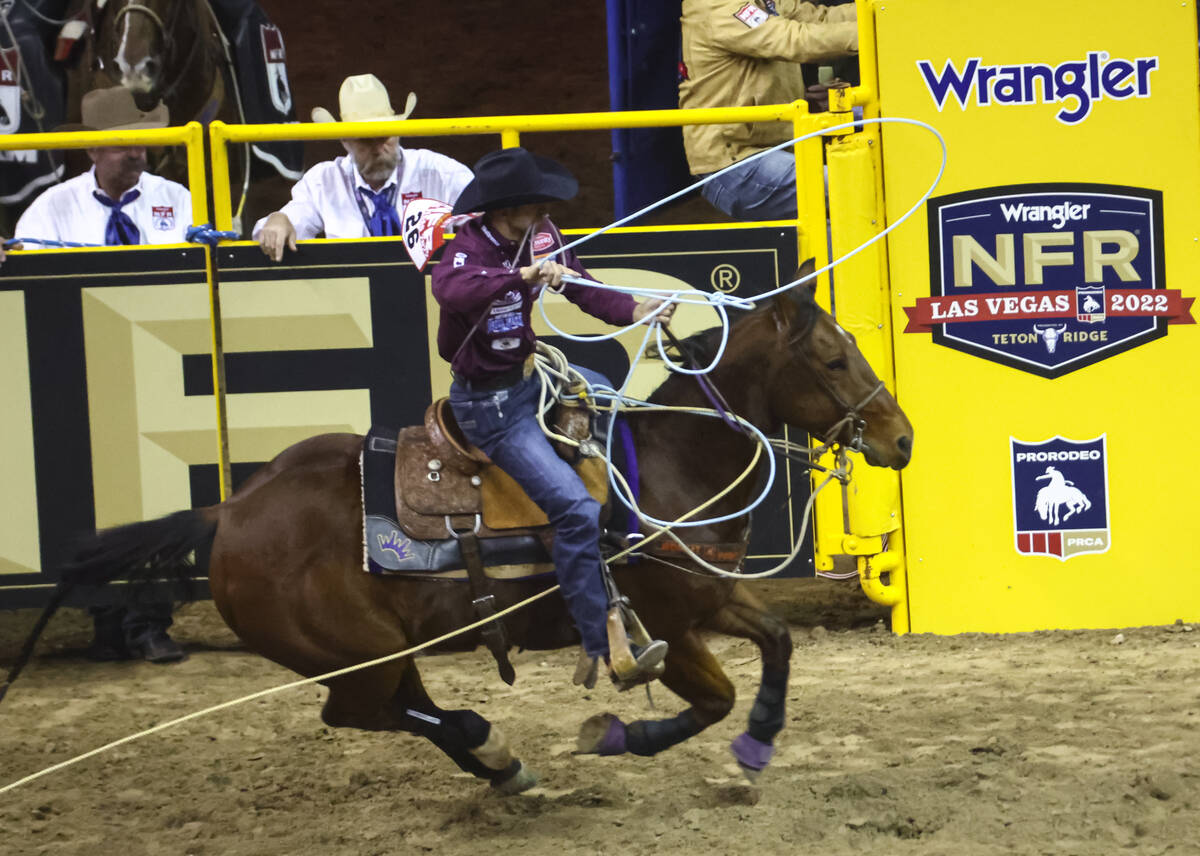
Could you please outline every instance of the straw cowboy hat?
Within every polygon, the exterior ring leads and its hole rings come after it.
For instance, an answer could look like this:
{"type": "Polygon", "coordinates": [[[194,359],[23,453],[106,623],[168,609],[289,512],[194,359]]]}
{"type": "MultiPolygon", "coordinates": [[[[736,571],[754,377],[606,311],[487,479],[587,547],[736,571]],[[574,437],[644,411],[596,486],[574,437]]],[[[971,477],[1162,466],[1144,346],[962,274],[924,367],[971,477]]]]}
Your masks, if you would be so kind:
{"type": "Polygon", "coordinates": [[[535,155],[520,146],[489,153],[478,160],[474,167],[474,178],[463,190],[453,209],[453,214],[494,210],[538,202],[569,200],[578,192],[578,182],[569,170],[550,158],[535,155]]]}
{"type": "MultiPolygon", "coordinates": [[[[417,98],[413,92],[408,93],[405,109],[402,114],[397,114],[392,107],[388,93],[381,81],[371,73],[346,77],[340,88],[339,95],[340,121],[347,122],[382,121],[406,120],[416,106],[417,98]]],[[[330,122],[337,121],[328,109],[317,107],[312,110],[311,117],[314,122],[330,122]]]]}
{"type": "Polygon", "coordinates": [[[161,128],[169,125],[169,110],[161,101],[150,112],[143,112],[136,105],[132,91],[125,87],[118,86],[88,91],[81,99],[81,123],[64,125],[56,129],[60,131],[111,131],[161,128]]]}

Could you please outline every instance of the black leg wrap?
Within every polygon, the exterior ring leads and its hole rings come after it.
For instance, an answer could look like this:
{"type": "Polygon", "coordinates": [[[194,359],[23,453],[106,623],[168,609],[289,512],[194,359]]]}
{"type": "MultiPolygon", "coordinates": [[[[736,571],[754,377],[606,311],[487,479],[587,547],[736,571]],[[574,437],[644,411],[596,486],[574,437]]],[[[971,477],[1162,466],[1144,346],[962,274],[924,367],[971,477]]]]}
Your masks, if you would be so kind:
{"type": "Polygon", "coordinates": [[[781,670],[764,667],[762,681],[749,717],[748,734],[756,740],[769,744],[783,727],[788,679],[788,672],[786,668],[781,670]]]}
{"type": "Polygon", "coordinates": [[[652,756],[699,733],[704,728],[698,722],[693,711],[689,709],[673,718],[657,720],[639,720],[626,725],[626,751],[641,756],[652,756]]]}
{"type": "Polygon", "coordinates": [[[473,710],[462,710],[446,711],[442,714],[444,723],[458,730],[462,735],[466,748],[473,749],[479,747],[486,741],[490,733],[491,723],[473,710]]]}
{"type": "Polygon", "coordinates": [[[459,768],[479,778],[491,780],[497,772],[483,764],[470,750],[486,741],[490,724],[473,711],[443,711],[436,708],[432,711],[420,711],[421,716],[414,716],[414,711],[409,711],[404,724],[405,729],[426,738],[445,753],[459,768]],[[474,719],[483,725],[483,736],[475,743],[471,744],[460,723],[464,724],[473,732],[477,726],[474,719]]]}

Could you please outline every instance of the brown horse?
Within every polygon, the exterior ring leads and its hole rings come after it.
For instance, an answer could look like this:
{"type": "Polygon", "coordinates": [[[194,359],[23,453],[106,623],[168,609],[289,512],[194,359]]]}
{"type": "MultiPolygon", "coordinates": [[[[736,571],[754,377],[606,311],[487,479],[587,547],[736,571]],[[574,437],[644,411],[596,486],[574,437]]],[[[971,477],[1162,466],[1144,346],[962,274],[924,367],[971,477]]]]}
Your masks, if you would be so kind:
{"type": "MultiPolygon", "coordinates": [[[[221,32],[206,0],[111,0],[104,4],[90,4],[92,30],[79,49],[79,55],[68,74],[67,99],[67,122],[79,123],[82,96],[93,89],[122,85],[133,91],[140,109],[150,110],[161,100],[167,107],[173,126],[195,121],[205,124],[217,119],[227,123],[244,123],[238,101],[237,82],[222,43],[221,32]]],[[[282,205],[290,197],[290,183],[277,175],[251,176],[250,147],[244,147],[240,168],[231,164],[233,200],[245,199],[242,221],[250,223],[282,205]]],[[[186,185],[187,165],[182,151],[166,150],[150,165],[153,172],[186,185]]]]}
{"type": "MultiPolygon", "coordinates": [[[[211,539],[209,571],[213,599],[226,622],[251,649],[308,677],[381,657],[468,625],[476,619],[465,586],[444,580],[397,579],[369,575],[362,571],[363,519],[359,466],[361,436],[337,434],[314,437],[287,449],[250,479],[225,503],[103,532],[63,577],[74,582],[103,582],[134,567],[156,575],[211,539]]],[[[653,755],[698,733],[729,714],[736,692],[700,635],[706,629],[755,641],[762,653],[763,677],[747,732],[734,741],[734,754],[751,776],[765,768],[782,725],[792,643],[785,623],[770,615],[741,582],[643,559],[613,568],[616,580],[652,634],[671,645],[662,682],[691,706],[675,717],[625,723],[605,713],[587,720],[580,736],[581,751],[653,755]]],[[[851,336],[817,305],[808,289],[793,289],[740,318],[732,327],[726,352],[710,377],[733,411],[768,433],[790,425],[828,439],[848,444],[856,432],[868,463],[900,469],[909,462],[913,427],[864,359],[851,336]]],[[[461,767],[509,794],[535,783],[496,728],[472,710],[441,710],[426,694],[415,660],[405,657],[326,681],[330,692],[321,716],[328,725],[415,733],[430,739],[461,767]]],[[[629,414],[640,467],[641,503],[647,514],[675,520],[723,489],[751,463],[755,441],[708,418],[663,411],[629,414]]],[[[560,597],[546,597],[505,618],[511,642],[532,649],[563,647],[578,641],[560,597]]],[[[687,532],[685,541],[745,545],[750,528],[746,516],[687,532]]],[[[651,398],[656,403],[707,407],[706,396],[692,378],[675,374],[651,398]]],[[[510,606],[550,586],[537,578],[494,583],[499,607],[510,606]]],[[[742,508],[755,487],[747,482],[704,512],[713,517],[742,508]]],[[[478,631],[447,642],[440,650],[468,650],[480,644],[478,631]]],[[[711,331],[688,339],[704,362],[716,339],[711,331]]]]}

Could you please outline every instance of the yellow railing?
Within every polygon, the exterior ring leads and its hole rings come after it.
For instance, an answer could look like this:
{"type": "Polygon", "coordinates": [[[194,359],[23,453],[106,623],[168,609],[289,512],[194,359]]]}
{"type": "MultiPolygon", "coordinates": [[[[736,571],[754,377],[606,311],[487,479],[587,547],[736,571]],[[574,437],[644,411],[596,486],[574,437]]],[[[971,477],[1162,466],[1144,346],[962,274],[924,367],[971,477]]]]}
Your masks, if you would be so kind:
{"type": "MultiPolygon", "coordinates": [[[[215,222],[218,229],[231,230],[233,206],[229,176],[228,146],[232,144],[280,140],[303,141],[385,136],[424,137],[478,135],[497,135],[503,148],[519,145],[523,133],[608,130],[621,128],[674,127],[688,125],[784,121],[793,123],[796,136],[818,132],[845,120],[827,113],[810,114],[804,100],[789,104],[749,107],[680,110],[661,110],[405,120],[392,122],[303,123],[280,125],[229,125],[214,121],[210,129],[215,222]]],[[[797,169],[798,219],[773,222],[797,225],[803,233],[803,223],[825,223],[825,211],[819,138],[798,145],[797,169]]],[[[821,239],[808,242],[807,255],[824,256],[823,226],[813,232],[821,239]]]]}
{"type": "Polygon", "coordinates": [[[82,131],[0,135],[0,150],[49,150],[128,146],[162,147],[167,146],[183,146],[187,152],[188,174],[188,186],[191,192],[193,225],[208,222],[207,190],[204,155],[204,129],[198,122],[191,122],[184,126],[163,128],[120,131],[82,131]]]}

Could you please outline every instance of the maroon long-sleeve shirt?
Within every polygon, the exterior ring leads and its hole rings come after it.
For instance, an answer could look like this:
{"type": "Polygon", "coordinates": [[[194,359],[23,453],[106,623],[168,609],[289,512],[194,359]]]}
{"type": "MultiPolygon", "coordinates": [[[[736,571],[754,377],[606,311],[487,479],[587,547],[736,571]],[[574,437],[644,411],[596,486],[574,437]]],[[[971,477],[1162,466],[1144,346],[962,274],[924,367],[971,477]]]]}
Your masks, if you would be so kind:
{"type": "MultiPolygon", "coordinates": [[[[488,380],[522,363],[534,349],[536,340],[531,321],[531,310],[541,286],[524,282],[518,270],[531,263],[531,253],[541,256],[562,245],[559,233],[547,219],[535,225],[531,239],[518,255],[519,246],[482,220],[473,220],[461,227],[432,272],[432,289],[441,309],[438,337],[438,351],[456,374],[476,382],[488,380]]],[[[636,301],[628,294],[564,283],[562,294],[591,315],[620,327],[632,323],[636,301]]],[[[554,259],[590,279],[574,252],[569,250],[554,259]]]]}

